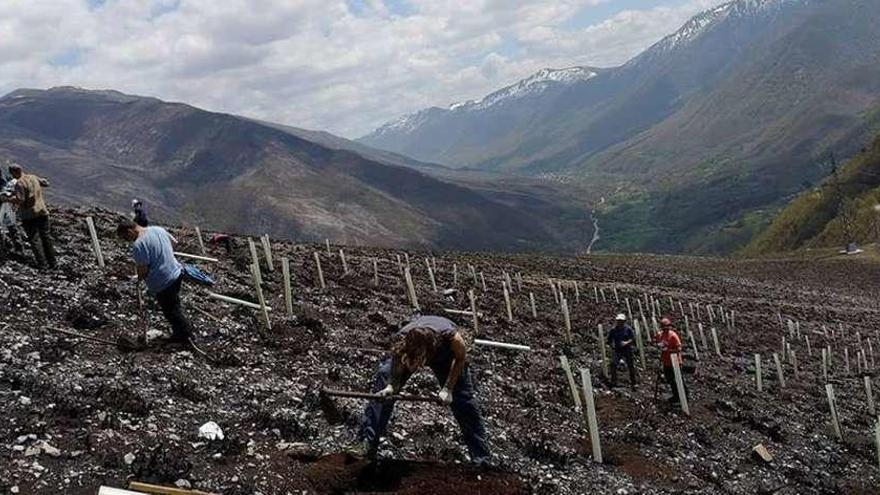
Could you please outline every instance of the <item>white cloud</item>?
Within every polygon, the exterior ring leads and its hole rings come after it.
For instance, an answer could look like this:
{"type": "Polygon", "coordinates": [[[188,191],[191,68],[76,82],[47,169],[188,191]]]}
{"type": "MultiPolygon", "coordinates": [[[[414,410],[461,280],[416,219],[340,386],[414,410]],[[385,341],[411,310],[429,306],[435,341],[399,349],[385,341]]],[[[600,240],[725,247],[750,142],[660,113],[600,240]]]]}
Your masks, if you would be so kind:
{"type": "Polygon", "coordinates": [[[479,97],[543,68],[587,64],[603,66],[618,65],[681,25],[690,16],[723,0],[668,0],[673,6],[620,12],[591,26],[574,26],[577,16],[594,8],[607,8],[619,0],[532,0],[526,3],[503,0],[134,0],[6,0],[0,3],[0,90],[61,85],[117,89],[293,125],[328,130],[353,138],[396,116],[430,106],[479,97]],[[397,7],[406,2],[404,14],[397,7]]]}

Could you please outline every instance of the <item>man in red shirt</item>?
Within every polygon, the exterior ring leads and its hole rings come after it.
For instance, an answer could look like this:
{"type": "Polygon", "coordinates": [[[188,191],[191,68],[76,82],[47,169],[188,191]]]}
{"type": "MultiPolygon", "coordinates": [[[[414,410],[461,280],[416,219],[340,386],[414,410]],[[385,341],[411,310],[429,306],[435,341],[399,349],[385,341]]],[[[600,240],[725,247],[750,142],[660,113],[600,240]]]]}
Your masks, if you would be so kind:
{"type": "Polygon", "coordinates": [[[672,391],[671,403],[676,404],[680,403],[680,400],[672,362],[673,354],[677,357],[680,366],[683,362],[683,358],[681,340],[670,319],[665,317],[660,320],[661,327],[661,331],[654,336],[654,340],[659,346],[662,352],[661,357],[663,368],[664,378],[669,385],[672,391]]]}

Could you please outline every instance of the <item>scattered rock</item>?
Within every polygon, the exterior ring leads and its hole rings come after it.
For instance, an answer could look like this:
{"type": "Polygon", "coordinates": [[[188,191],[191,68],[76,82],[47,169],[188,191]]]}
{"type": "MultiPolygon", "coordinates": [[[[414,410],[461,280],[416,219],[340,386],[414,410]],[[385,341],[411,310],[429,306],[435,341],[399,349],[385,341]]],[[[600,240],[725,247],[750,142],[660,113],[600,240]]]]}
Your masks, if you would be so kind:
{"type": "Polygon", "coordinates": [[[211,441],[216,440],[224,440],[224,435],[223,431],[218,424],[212,421],[209,421],[201,426],[198,431],[198,437],[211,441]]]}

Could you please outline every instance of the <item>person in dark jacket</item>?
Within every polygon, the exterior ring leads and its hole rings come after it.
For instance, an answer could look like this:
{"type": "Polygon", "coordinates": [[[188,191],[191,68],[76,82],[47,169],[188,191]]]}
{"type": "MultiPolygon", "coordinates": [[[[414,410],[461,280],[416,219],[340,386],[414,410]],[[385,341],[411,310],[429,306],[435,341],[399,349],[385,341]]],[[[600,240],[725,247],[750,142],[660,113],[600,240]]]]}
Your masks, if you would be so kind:
{"type": "Polygon", "coordinates": [[[49,186],[49,181],[32,174],[25,174],[20,164],[12,163],[8,168],[10,174],[16,181],[14,196],[8,201],[18,207],[19,217],[33,252],[37,268],[42,269],[47,266],[51,269],[56,268],[56,256],[50,232],[49,213],[43,195],[43,188],[49,186]]]}
{"type": "MultiPolygon", "coordinates": [[[[390,356],[382,361],[374,380],[373,393],[388,397],[400,394],[408,378],[423,366],[430,367],[441,386],[438,396],[440,402],[451,407],[454,416],[460,427],[464,442],[474,463],[480,465],[489,465],[490,456],[484,423],[475,398],[473,385],[466,359],[466,344],[453,322],[445,318],[436,316],[421,316],[407,324],[393,337],[390,356]]],[[[358,452],[375,458],[381,436],[385,434],[394,406],[393,400],[373,400],[366,407],[359,435],[361,442],[358,452]]]]}
{"type": "Polygon", "coordinates": [[[633,330],[626,322],[627,320],[626,315],[621,313],[616,316],[615,321],[615,325],[608,334],[607,339],[607,343],[612,347],[611,374],[611,387],[617,387],[617,369],[621,359],[625,362],[629,372],[631,388],[635,389],[638,383],[636,371],[634,363],[635,345],[635,334],[633,330]]]}
{"type": "Polygon", "coordinates": [[[134,223],[142,227],[149,227],[149,221],[147,215],[146,208],[140,200],[134,199],[131,204],[133,212],[133,216],[132,216],[134,223]]]}

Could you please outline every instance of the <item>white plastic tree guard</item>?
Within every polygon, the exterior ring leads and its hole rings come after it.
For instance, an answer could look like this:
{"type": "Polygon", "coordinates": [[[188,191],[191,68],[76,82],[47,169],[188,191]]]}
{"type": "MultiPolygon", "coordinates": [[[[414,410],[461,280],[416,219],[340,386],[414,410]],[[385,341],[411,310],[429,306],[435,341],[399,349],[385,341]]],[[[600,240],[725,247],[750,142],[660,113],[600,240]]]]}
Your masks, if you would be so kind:
{"type": "Polygon", "coordinates": [[[316,266],[318,278],[319,286],[321,290],[325,290],[326,286],[323,274],[321,263],[320,256],[316,250],[313,255],[316,266]]]}
{"type": "Polygon", "coordinates": [[[570,365],[568,358],[563,353],[559,357],[561,365],[566,377],[572,396],[576,412],[580,412],[581,408],[581,399],[570,365]]]}
{"type": "Polygon", "coordinates": [[[675,380],[679,398],[681,409],[686,415],[690,416],[688,401],[680,367],[680,360],[681,358],[679,354],[672,354],[671,358],[675,380]]]}
{"type": "MultiPolygon", "coordinates": [[[[221,301],[233,304],[235,304],[247,307],[254,309],[261,310],[262,308],[259,304],[223,295],[208,291],[207,295],[212,298],[221,301]]],[[[271,311],[272,307],[266,306],[266,311],[271,311]]]]}
{"type": "Polygon", "coordinates": [[[478,319],[478,315],[474,290],[469,290],[468,294],[471,310],[473,321],[473,330],[475,334],[478,333],[479,328],[478,319]]]}
{"type": "Polygon", "coordinates": [[[532,347],[523,345],[491,341],[479,339],[475,339],[473,344],[482,346],[513,350],[530,352],[532,347]]]}
{"type": "Polygon", "coordinates": [[[271,243],[270,239],[268,235],[264,235],[261,239],[261,241],[264,251],[264,255],[266,259],[267,268],[269,272],[274,272],[274,265],[271,247],[271,243]]]}
{"type": "Polygon", "coordinates": [[[755,361],[755,365],[756,385],[758,392],[763,392],[763,380],[761,362],[761,354],[754,354],[755,361]]]}
{"type": "Polygon", "coordinates": [[[533,292],[530,292],[529,295],[531,312],[533,318],[537,318],[537,311],[536,306],[535,297],[533,292]]]}
{"type": "Polygon", "coordinates": [[[586,404],[585,411],[589,431],[592,454],[594,462],[603,463],[602,455],[594,397],[593,388],[589,369],[581,368],[580,371],[581,375],[583,392],[586,404]]]}
{"type": "Polygon", "coordinates": [[[88,228],[91,240],[92,248],[96,258],[99,268],[104,268],[105,264],[102,251],[92,216],[85,219],[88,228]]]}
{"type": "Polygon", "coordinates": [[[285,304],[288,315],[293,315],[292,289],[290,275],[290,270],[289,259],[285,257],[281,258],[284,289],[285,304]]]}
{"type": "Polygon", "coordinates": [[[419,312],[420,308],[411,273],[409,265],[404,269],[405,280],[409,297],[410,303],[415,310],[419,312]]]}
{"type": "Polygon", "coordinates": [[[206,255],[206,251],[201,231],[199,227],[195,225],[195,231],[199,246],[201,255],[206,255]]]}
{"type": "Polygon", "coordinates": [[[174,256],[178,257],[190,259],[207,262],[213,262],[215,263],[220,261],[216,258],[209,257],[180,252],[174,252],[174,256]]]}
{"type": "Polygon", "coordinates": [[[839,441],[843,440],[836,407],[836,402],[832,384],[827,384],[825,385],[827,400],[828,400],[834,434],[839,441]]]}

